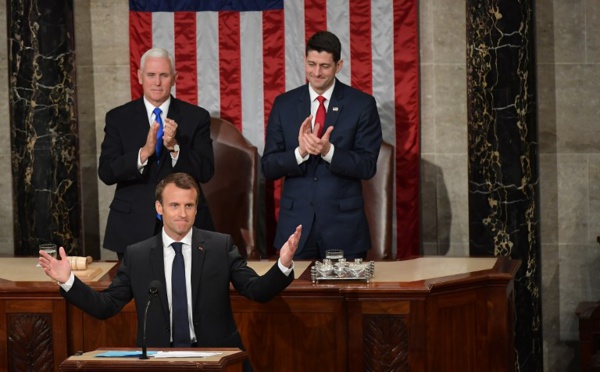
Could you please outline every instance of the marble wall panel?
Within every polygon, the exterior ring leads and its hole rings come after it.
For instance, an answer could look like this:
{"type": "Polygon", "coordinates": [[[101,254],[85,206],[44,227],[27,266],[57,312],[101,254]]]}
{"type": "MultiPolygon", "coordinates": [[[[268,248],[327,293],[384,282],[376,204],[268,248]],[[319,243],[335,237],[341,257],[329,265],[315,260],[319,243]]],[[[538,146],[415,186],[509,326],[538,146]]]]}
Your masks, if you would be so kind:
{"type": "Polygon", "coordinates": [[[437,205],[437,179],[436,170],[440,168],[435,165],[436,158],[434,154],[421,154],[420,184],[421,202],[421,237],[424,248],[424,254],[438,254],[437,243],[437,231],[438,223],[437,216],[438,212],[437,205]],[[425,244],[429,244],[426,251],[425,244]]]}
{"type": "Polygon", "coordinates": [[[554,39],[555,39],[554,22],[554,5],[553,1],[544,1],[544,6],[537,6],[535,9],[535,21],[536,52],[536,56],[538,65],[543,64],[553,64],[555,56],[554,39]]]}
{"type": "Polygon", "coordinates": [[[586,43],[585,41],[586,53],[586,63],[600,63],[600,2],[597,0],[589,0],[586,2],[585,13],[585,25],[586,29],[585,33],[586,43]]]}
{"type": "Polygon", "coordinates": [[[562,340],[560,336],[560,298],[554,294],[559,293],[560,277],[560,271],[558,255],[558,244],[542,244],[542,256],[543,258],[541,271],[542,275],[542,308],[544,340],[543,343],[545,370],[552,371],[575,371],[579,370],[575,356],[579,353],[578,347],[575,343],[562,340]]]}
{"type": "Polygon", "coordinates": [[[466,54],[466,29],[465,25],[466,15],[466,5],[461,1],[459,6],[455,0],[435,0],[435,5],[432,4],[432,15],[431,20],[433,31],[433,61],[436,63],[454,63],[465,64],[466,54]]]}
{"type": "MultiPolygon", "coordinates": [[[[129,66],[99,66],[94,68],[95,96],[95,138],[96,142],[97,156],[99,157],[101,150],[101,144],[104,138],[105,115],[111,109],[127,102],[131,100],[129,80],[129,66]]],[[[100,245],[102,245],[103,238],[110,205],[114,194],[114,186],[107,186],[98,179],[99,228],[100,234],[100,245]]],[[[113,256],[107,253],[111,251],[102,250],[102,255],[103,259],[108,259],[113,256]]],[[[97,179],[97,171],[95,176],[97,179]]]]}
{"type": "Polygon", "coordinates": [[[99,181],[98,184],[98,201],[99,235],[100,240],[99,242],[101,249],[101,255],[102,259],[108,259],[105,255],[106,249],[102,249],[102,245],[104,238],[106,228],[107,216],[108,218],[109,207],[114,195],[115,186],[107,186],[99,181]]]}
{"type": "Polygon", "coordinates": [[[78,66],[77,70],[78,82],[78,90],[77,94],[78,98],[79,126],[80,128],[79,133],[80,155],[96,155],[97,151],[96,129],[96,125],[95,84],[92,66],[78,66]]]}
{"type": "MultiPolygon", "coordinates": [[[[92,181],[85,184],[89,189],[84,198],[88,203],[93,204],[92,198],[96,196],[96,219],[89,223],[98,225],[94,233],[98,240],[97,244],[101,248],[110,203],[114,194],[114,186],[106,186],[97,178],[97,160],[100,154],[102,141],[104,137],[104,119],[107,111],[130,100],[129,75],[129,41],[127,37],[115,37],[115,35],[128,35],[128,2],[119,0],[84,0],[76,2],[77,26],[79,31],[77,36],[79,54],[84,54],[78,66],[81,84],[86,84],[80,90],[80,102],[86,102],[80,108],[80,127],[82,127],[82,143],[86,145],[85,154],[85,164],[82,168],[90,179],[96,180],[95,189],[92,181]]],[[[116,259],[116,255],[109,251],[101,249],[101,258],[106,259],[116,259]]]]}
{"type": "Polygon", "coordinates": [[[97,163],[96,154],[90,154],[88,155],[80,154],[81,184],[81,201],[83,206],[82,213],[83,228],[85,233],[83,237],[83,242],[85,250],[85,255],[91,255],[100,259],[99,215],[98,212],[98,188],[97,163]]]}
{"type": "MultiPolygon", "coordinates": [[[[585,61],[585,26],[586,0],[552,0],[554,13],[553,23],[555,47],[554,60],[555,63],[581,63],[585,61]]],[[[545,5],[540,4],[536,10],[545,5]]]]}
{"type": "MultiPolygon", "coordinates": [[[[0,27],[0,65],[2,68],[6,68],[8,64],[8,59],[7,36],[7,27],[0,27]]],[[[6,13],[7,5],[7,0],[0,0],[0,25],[7,25],[7,11],[6,13]]],[[[0,76],[4,77],[0,80],[4,85],[7,80],[7,76],[6,73],[0,76]]]]}
{"type": "MultiPolygon", "coordinates": [[[[4,125],[0,125],[0,148],[8,149],[5,155],[0,156],[1,161],[0,165],[3,169],[0,170],[4,176],[0,181],[0,193],[3,201],[0,205],[0,254],[12,255],[14,251],[13,210],[13,199],[11,169],[10,164],[11,160],[10,153],[10,125],[4,122],[4,125]]],[[[0,112],[9,112],[8,83],[8,60],[7,27],[0,27],[0,112]]],[[[6,25],[7,21],[6,6],[7,8],[6,0],[0,0],[0,25],[6,25]]]]}
{"type": "Polygon", "coordinates": [[[590,64],[556,64],[555,68],[557,133],[557,152],[562,153],[579,153],[600,152],[600,142],[598,138],[598,119],[600,115],[600,95],[597,90],[600,85],[600,67],[590,64]]]}
{"type": "Polygon", "coordinates": [[[435,105],[434,82],[435,82],[434,71],[434,67],[431,63],[425,65],[421,64],[420,69],[420,125],[421,147],[421,154],[435,153],[436,149],[436,144],[435,105]]]}
{"type": "Polygon", "coordinates": [[[78,147],[78,140],[75,60],[72,1],[44,2],[17,1],[11,1],[8,7],[9,14],[8,35],[10,46],[10,105],[11,145],[13,168],[13,187],[15,191],[15,252],[20,255],[37,254],[37,245],[41,242],[54,242],[65,246],[69,252],[81,254],[82,239],[78,147]]]}
{"type": "Polygon", "coordinates": [[[76,41],[77,62],[78,68],[85,67],[93,66],[93,41],[91,23],[91,19],[90,0],[78,0],[73,3],[74,22],[76,41]]]}
{"type": "MultiPolygon", "coordinates": [[[[450,246],[447,250],[447,255],[454,256],[469,256],[468,248],[469,230],[468,211],[467,207],[468,201],[468,189],[467,185],[468,181],[466,156],[458,154],[438,154],[436,164],[443,173],[443,183],[447,191],[448,197],[448,205],[442,210],[442,204],[438,204],[438,238],[449,235],[450,246]]],[[[438,197],[441,185],[438,183],[438,197]]],[[[440,179],[440,175],[438,175],[438,182],[440,179]]]]}
{"type": "Polygon", "coordinates": [[[539,147],[538,149],[540,154],[549,153],[555,154],[557,151],[557,120],[555,66],[554,64],[537,64],[538,100],[538,135],[539,147]]]}
{"type": "MultiPolygon", "coordinates": [[[[13,197],[11,169],[10,142],[10,126],[5,121],[4,125],[0,125],[0,147],[6,149],[4,154],[0,156],[0,172],[3,176],[0,179],[0,195],[2,195],[2,201],[0,204],[0,254],[12,255],[14,251],[13,209],[13,197]]],[[[8,83],[6,78],[0,80],[0,112],[9,112],[8,83]]],[[[0,75],[5,77],[9,74],[6,65],[6,58],[4,63],[0,68],[0,75]]],[[[4,37],[0,43],[4,45],[6,51],[6,40],[4,37]]]]}
{"type": "Polygon", "coordinates": [[[588,168],[587,155],[583,154],[579,155],[575,154],[559,154],[557,159],[558,197],[558,211],[559,215],[558,226],[558,239],[559,243],[568,244],[583,244],[590,243],[588,236],[588,218],[589,214],[588,201],[588,168]]]}
{"type": "Polygon", "coordinates": [[[121,0],[90,0],[90,6],[92,38],[94,52],[93,57],[94,66],[129,66],[129,42],[128,37],[115,37],[115,35],[129,35],[129,2],[121,0]]]}
{"type": "MultiPolygon", "coordinates": [[[[600,235],[600,154],[596,153],[588,155],[588,179],[587,181],[589,186],[588,195],[588,217],[589,221],[588,226],[588,233],[587,242],[592,244],[597,241],[597,239],[600,235]]],[[[599,252],[600,254],[600,246],[598,246],[599,252]]]]}
{"type": "Polygon", "coordinates": [[[84,247],[86,254],[96,257],[101,257],[100,253],[98,199],[97,157],[95,119],[95,88],[93,72],[93,42],[91,24],[90,2],[85,0],[75,2],[74,9],[76,42],[78,88],[77,92],[78,98],[78,115],[81,174],[82,183],[81,188],[81,193],[83,208],[84,247]]]}
{"type": "Polygon", "coordinates": [[[116,65],[114,66],[95,66],[93,71],[95,88],[95,113],[96,145],[99,156],[101,149],[101,144],[104,138],[105,115],[109,110],[126,103],[131,100],[129,73],[129,66],[116,65]]]}
{"type": "MultiPolygon", "coordinates": [[[[10,256],[14,254],[14,238],[12,190],[11,163],[11,159],[10,152],[7,151],[6,154],[0,156],[0,174],[3,175],[0,179],[0,192],[3,196],[2,198],[3,202],[0,205],[0,255],[8,255],[10,256]]],[[[9,101],[6,98],[3,103],[9,101]]],[[[7,127],[2,129],[8,129],[8,125],[3,127],[7,127]]],[[[3,71],[0,68],[0,73],[3,71]]]]}
{"type": "MultiPolygon", "coordinates": [[[[542,216],[540,219],[540,240],[542,244],[558,243],[559,227],[558,197],[559,199],[558,183],[557,154],[540,154],[539,158],[540,192],[540,212],[542,216]]],[[[542,250],[542,262],[547,258],[542,250]]]]}
{"type": "Polygon", "coordinates": [[[421,225],[423,249],[423,254],[428,255],[462,255],[469,250],[462,247],[455,247],[454,251],[450,253],[450,233],[454,217],[452,213],[451,203],[443,168],[436,164],[437,160],[437,156],[433,155],[422,155],[421,160],[421,225]]]}
{"type": "Polygon", "coordinates": [[[435,72],[434,93],[435,101],[435,144],[436,153],[450,154],[466,154],[468,149],[467,142],[467,125],[466,90],[466,72],[464,63],[461,65],[457,64],[447,65],[435,65],[435,72]]]}
{"type": "Polygon", "coordinates": [[[560,339],[564,341],[575,341],[579,339],[578,324],[578,319],[575,313],[576,308],[579,302],[587,300],[596,300],[600,299],[600,275],[598,275],[598,269],[600,266],[600,252],[597,243],[591,244],[559,244],[559,268],[560,272],[559,285],[559,291],[556,296],[560,299],[560,339]]]}
{"type": "Polygon", "coordinates": [[[420,60],[421,64],[429,64],[433,63],[433,52],[434,44],[433,40],[434,24],[432,21],[433,17],[434,0],[420,0],[418,9],[419,15],[419,32],[420,60]]]}

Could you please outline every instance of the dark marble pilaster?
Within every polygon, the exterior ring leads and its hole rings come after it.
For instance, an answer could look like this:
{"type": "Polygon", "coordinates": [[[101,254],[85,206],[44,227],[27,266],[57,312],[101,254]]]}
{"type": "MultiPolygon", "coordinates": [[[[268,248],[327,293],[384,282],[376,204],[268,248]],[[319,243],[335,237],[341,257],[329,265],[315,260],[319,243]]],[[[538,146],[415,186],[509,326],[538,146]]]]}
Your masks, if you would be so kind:
{"type": "Polygon", "coordinates": [[[472,256],[510,256],[523,262],[515,280],[516,328],[516,371],[543,371],[541,299],[541,265],[539,231],[539,191],[534,39],[534,3],[530,0],[467,0],[467,43],[469,186],[470,252],[472,256]]]}
{"type": "Polygon", "coordinates": [[[72,254],[80,251],[81,220],[76,100],[75,95],[75,50],[72,0],[7,0],[11,143],[11,149],[14,201],[15,255],[37,255],[37,245],[42,242],[52,242],[67,247],[72,254]]]}

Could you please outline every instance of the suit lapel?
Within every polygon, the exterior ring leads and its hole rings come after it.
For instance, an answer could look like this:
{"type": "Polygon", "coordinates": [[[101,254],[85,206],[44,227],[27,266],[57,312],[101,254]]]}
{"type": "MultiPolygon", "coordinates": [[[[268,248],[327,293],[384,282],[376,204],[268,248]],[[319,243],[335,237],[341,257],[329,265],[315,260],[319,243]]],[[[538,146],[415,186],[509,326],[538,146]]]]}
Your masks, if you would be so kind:
{"type": "Polygon", "coordinates": [[[191,275],[192,293],[192,307],[194,310],[195,305],[198,301],[200,284],[202,276],[202,270],[205,258],[206,253],[204,236],[200,230],[196,228],[193,228],[192,241],[192,271],[191,275]]]}
{"type": "MultiPolygon", "coordinates": [[[[165,283],[166,284],[165,280],[164,263],[163,242],[160,234],[156,235],[154,240],[153,245],[150,249],[150,263],[153,276],[162,282],[164,287],[165,283]]],[[[163,313],[166,317],[168,324],[169,322],[169,308],[166,288],[163,287],[159,292],[158,296],[163,310],[163,313]]]]}
{"type": "Polygon", "coordinates": [[[150,126],[149,120],[147,115],[146,108],[142,97],[136,101],[135,106],[135,113],[133,124],[133,131],[130,133],[141,133],[142,146],[145,143],[150,126]]]}
{"type": "Polygon", "coordinates": [[[329,103],[326,115],[326,124],[323,130],[325,131],[329,126],[335,126],[343,107],[344,103],[344,91],[345,87],[343,83],[342,83],[336,79],[334,90],[331,97],[331,102],[329,103]]]}
{"type": "MultiPolygon", "coordinates": [[[[164,178],[168,174],[161,174],[165,172],[165,171],[170,172],[171,165],[170,160],[170,153],[164,146],[161,154],[159,166],[158,171],[158,178],[160,179],[164,178]]],[[[168,111],[165,118],[173,119],[178,125],[181,125],[182,121],[180,117],[179,103],[177,101],[172,95],[171,100],[168,111]]]]}
{"type": "Polygon", "coordinates": [[[180,116],[179,118],[180,113],[179,106],[179,102],[172,96],[171,95],[171,100],[168,112],[166,117],[175,120],[178,124],[181,123],[180,116]]]}
{"type": "Polygon", "coordinates": [[[297,107],[299,112],[297,116],[303,119],[296,123],[298,131],[300,127],[305,118],[309,116],[311,112],[311,105],[310,96],[308,88],[308,84],[306,84],[304,89],[301,90],[298,96],[298,103],[297,107]]]}

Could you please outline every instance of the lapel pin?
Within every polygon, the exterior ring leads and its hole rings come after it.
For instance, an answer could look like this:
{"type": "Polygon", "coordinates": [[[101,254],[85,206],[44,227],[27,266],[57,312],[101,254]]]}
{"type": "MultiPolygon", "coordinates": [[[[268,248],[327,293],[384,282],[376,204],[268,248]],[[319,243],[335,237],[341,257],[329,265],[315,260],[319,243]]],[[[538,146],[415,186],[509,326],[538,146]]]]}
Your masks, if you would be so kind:
{"type": "Polygon", "coordinates": [[[199,252],[203,252],[204,248],[201,246],[200,246],[197,248],[201,251],[199,252]]]}
{"type": "Polygon", "coordinates": [[[337,106],[335,107],[333,107],[332,110],[336,112],[339,110],[337,106]]]}

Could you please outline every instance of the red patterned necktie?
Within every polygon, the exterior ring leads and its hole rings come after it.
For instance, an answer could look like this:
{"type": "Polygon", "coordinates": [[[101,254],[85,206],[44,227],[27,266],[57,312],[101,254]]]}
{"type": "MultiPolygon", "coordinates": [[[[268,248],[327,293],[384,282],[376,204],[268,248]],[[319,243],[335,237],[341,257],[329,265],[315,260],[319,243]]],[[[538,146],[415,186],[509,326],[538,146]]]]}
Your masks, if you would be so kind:
{"type": "Polygon", "coordinates": [[[317,123],[319,124],[319,128],[317,134],[319,138],[322,136],[323,132],[323,128],[325,125],[326,112],[324,102],[326,98],[322,96],[318,96],[317,99],[319,102],[319,106],[316,113],[315,122],[315,127],[317,123]]]}

